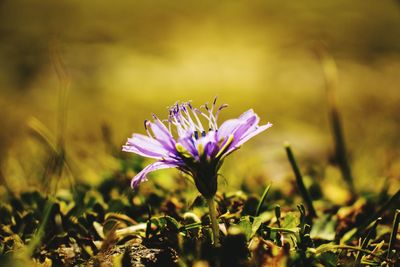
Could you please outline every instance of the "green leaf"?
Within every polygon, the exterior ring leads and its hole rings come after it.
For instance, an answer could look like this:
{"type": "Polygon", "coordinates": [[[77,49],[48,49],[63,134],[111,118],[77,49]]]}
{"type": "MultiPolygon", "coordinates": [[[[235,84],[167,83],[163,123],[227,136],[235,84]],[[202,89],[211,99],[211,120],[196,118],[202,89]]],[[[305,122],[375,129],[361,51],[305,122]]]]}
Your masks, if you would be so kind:
{"type": "Polygon", "coordinates": [[[336,267],[338,262],[338,259],[335,253],[331,252],[327,252],[320,254],[317,258],[320,263],[327,267],[336,267]]]}
{"type": "Polygon", "coordinates": [[[252,235],[252,224],[249,216],[245,216],[243,217],[242,217],[238,225],[241,230],[245,235],[247,240],[251,240],[250,239],[252,235]]]}
{"type": "Polygon", "coordinates": [[[259,217],[255,217],[252,225],[251,234],[250,238],[254,236],[262,224],[263,222],[263,218],[259,217]]]}
{"type": "Polygon", "coordinates": [[[252,229],[250,238],[251,238],[255,235],[262,224],[272,219],[273,215],[271,212],[263,212],[260,216],[254,217],[254,219],[252,225],[252,229]]]}
{"type": "Polygon", "coordinates": [[[285,216],[282,224],[282,228],[294,228],[298,227],[300,223],[300,219],[296,213],[294,212],[287,212],[285,216]]]}
{"type": "Polygon", "coordinates": [[[341,238],[339,243],[342,244],[344,244],[351,240],[354,235],[357,231],[357,228],[354,228],[344,234],[342,238],[341,238]]]}
{"type": "Polygon", "coordinates": [[[336,226],[337,222],[331,216],[325,215],[321,217],[320,217],[314,221],[314,223],[312,229],[310,233],[311,238],[316,239],[321,239],[331,241],[333,241],[335,237],[336,233],[336,226]]]}

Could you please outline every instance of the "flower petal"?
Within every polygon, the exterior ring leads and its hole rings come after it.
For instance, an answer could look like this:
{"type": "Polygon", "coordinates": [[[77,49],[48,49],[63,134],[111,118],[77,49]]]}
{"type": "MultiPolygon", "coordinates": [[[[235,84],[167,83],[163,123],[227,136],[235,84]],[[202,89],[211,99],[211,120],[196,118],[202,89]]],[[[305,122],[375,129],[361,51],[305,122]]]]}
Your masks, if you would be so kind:
{"type": "Polygon", "coordinates": [[[242,122],[238,119],[232,119],[225,121],[218,129],[218,137],[221,141],[221,139],[225,139],[234,132],[234,131],[242,122]]]}
{"type": "Polygon", "coordinates": [[[198,158],[198,154],[197,149],[195,145],[195,143],[192,136],[186,135],[188,136],[179,138],[178,142],[183,145],[186,150],[194,157],[192,158],[198,158]]]}
{"type": "Polygon", "coordinates": [[[253,109],[250,109],[240,115],[237,119],[231,119],[226,121],[219,127],[218,132],[218,136],[220,140],[222,139],[226,139],[229,135],[233,134],[235,135],[235,139],[240,139],[241,135],[243,135],[246,131],[249,128],[253,125],[257,125],[259,121],[259,120],[258,116],[254,113],[253,109]]]}
{"type": "Polygon", "coordinates": [[[246,111],[239,116],[239,119],[244,120],[245,120],[255,115],[256,115],[253,109],[250,109],[246,111]]]}
{"type": "Polygon", "coordinates": [[[230,153],[238,148],[243,144],[249,140],[253,137],[264,131],[273,126],[273,124],[269,123],[265,124],[267,125],[258,126],[252,130],[246,133],[246,135],[242,136],[243,137],[239,140],[235,142],[231,146],[224,154],[226,155],[230,153]]]}
{"type": "Polygon", "coordinates": [[[200,139],[199,140],[204,148],[204,152],[208,158],[212,158],[213,157],[217,154],[219,149],[218,144],[217,135],[216,131],[209,131],[206,136],[200,139]]]}
{"type": "Polygon", "coordinates": [[[131,186],[132,188],[136,188],[140,183],[147,180],[147,174],[149,174],[149,173],[157,170],[170,168],[174,168],[178,167],[177,163],[161,161],[157,161],[159,162],[156,162],[147,166],[133,178],[131,182],[131,186]]]}
{"type": "Polygon", "coordinates": [[[132,136],[133,137],[128,139],[128,141],[124,147],[123,145],[123,151],[135,153],[139,155],[151,158],[160,159],[167,157],[168,157],[168,151],[156,140],[147,136],[139,134],[135,134],[132,136]]]}
{"type": "Polygon", "coordinates": [[[233,141],[223,153],[223,157],[229,154],[238,148],[244,143],[256,135],[267,129],[273,125],[269,123],[262,126],[258,126],[259,120],[260,120],[257,114],[251,109],[240,115],[237,119],[229,120],[223,123],[218,130],[218,140],[224,140],[221,145],[222,148],[227,141],[229,135],[233,135],[233,141]]]}
{"type": "Polygon", "coordinates": [[[253,116],[246,117],[246,119],[240,119],[241,122],[237,127],[232,134],[234,135],[234,138],[233,145],[237,143],[240,139],[257,126],[257,125],[259,121],[259,117],[255,114],[251,115],[253,116]]]}
{"type": "Polygon", "coordinates": [[[175,149],[175,141],[172,135],[168,129],[159,119],[155,117],[155,119],[153,123],[149,123],[149,126],[158,142],[160,142],[166,149],[170,151],[174,151],[175,149]]]}
{"type": "Polygon", "coordinates": [[[224,146],[230,135],[234,136],[232,143],[228,146],[233,147],[245,136],[250,132],[256,129],[257,125],[259,122],[259,118],[252,109],[251,109],[241,114],[238,119],[234,119],[224,122],[218,130],[218,141],[224,140],[221,146],[224,146]]]}

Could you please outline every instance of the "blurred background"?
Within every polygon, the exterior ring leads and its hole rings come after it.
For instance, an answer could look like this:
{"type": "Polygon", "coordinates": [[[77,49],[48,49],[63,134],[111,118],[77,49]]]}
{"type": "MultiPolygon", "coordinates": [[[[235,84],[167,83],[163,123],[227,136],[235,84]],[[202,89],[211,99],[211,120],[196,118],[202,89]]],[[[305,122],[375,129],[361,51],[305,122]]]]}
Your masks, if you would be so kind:
{"type": "Polygon", "coordinates": [[[400,3],[392,0],[317,1],[182,1],[65,1],[0,0],[0,159],[2,182],[16,192],[42,184],[40,176],[48,151],[37,137],[38,132],[55,144],[61,136],[75,179],[95,184],[119,168],[115,153],[133,132],[144,133],[143,121],[155,113],[162,118],[167,116],[166,107],[178,101],[192,100],[196,107],[218,96],[219,104],[228,103],[230,107],[221,114],[221,119],[235,117],[252,107],[264,122],[273,122],[273,128],[255,138],[226,160],[222,190],[236,189],[243,183],[260,185],[285,183],[292,175],[282,143],[286,140],[290,141],[304,173],[327,183],[326,190],[330,181],[341,183],[340,173],[332,162],[333,144],[329,123],[325,78],[317,50],[322,46],[326,48],[326,54],[335,60],[338,75],[336,91],[348,152],[357,189],[378,191],[387,183],[393,193],[399,184],[400,162],[399,156],[400,104],[400,3]]]}

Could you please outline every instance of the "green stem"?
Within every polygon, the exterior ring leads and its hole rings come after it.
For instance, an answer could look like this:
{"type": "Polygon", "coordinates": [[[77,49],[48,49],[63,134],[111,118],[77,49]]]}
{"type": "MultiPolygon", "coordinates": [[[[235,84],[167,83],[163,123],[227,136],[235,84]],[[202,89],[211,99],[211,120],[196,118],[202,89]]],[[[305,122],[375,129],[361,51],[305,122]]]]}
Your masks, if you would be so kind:
{"type": "Polygon", "coordinates": [[[307,207],[309,216],[313,218],[317,217],[317,215],[312,202],[312,199],[308,191],[305,186],[301,173],[294,156],[289,143],[285,141],[285,144],[284,144],[290,164],[291,164],[293,171],[295,175],[297,186],[303,199],[304,200],[307,207]]]}
{"type": "Polygon", "coordinates": [[[220,242],[219,233],[219,227],[217,219],[217,211],[214,202],[214,198],[212,197],[208,198],[206,198],[209,209],[209,211],[211,222],[212,229],[214,242],[214,247],[218,248],[219,247],[221,246],[220,242]]]}

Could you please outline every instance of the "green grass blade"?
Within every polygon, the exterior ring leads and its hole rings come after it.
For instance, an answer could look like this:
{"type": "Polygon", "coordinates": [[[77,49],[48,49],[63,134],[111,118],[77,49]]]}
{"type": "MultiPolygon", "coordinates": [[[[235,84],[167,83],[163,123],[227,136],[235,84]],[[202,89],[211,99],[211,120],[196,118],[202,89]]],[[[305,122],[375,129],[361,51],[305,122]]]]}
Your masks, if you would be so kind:
{"type": "Polygon", "coordinates": [[[387,255],[387,259],[390,260],[392,255],[391,256],[393,248],[394,249],[396,241],[396,236],[397,236],[400,219],[400,211],[398,208],[395,213],[394,219],[393,222],[392,230],[390,238],[388,250],[387,255]]]}
{"type": "Polygon", "coordinates": [[[301,195],[307,207],[309,215],[312,217],[317,217],[317,215],[312,202],[312,199],[308,191],[305,186],[300,170],[297,164],[296,160],[292,151],[289,143],[285,141],[285,144],[284,144],[290,164],[291,164],[293,171],[295,175],[297,185],[301,195]]]}
{"type": "Polygon", "coordinates": [[[347,184],[353,196],[356,195],[356,192],[350,165],[348,158],[341,118],[338,106],[337,100],[338,76],[338,72],[335,60],[334,59],[323,45],[319,45],[316,50],[318,57],[319,57],[325,80],[327,99],[328,97],[328,110],[335,150],[335,156],[343,178],[347,184]]]}
{"type": "Polygon", "coordinates": [[[264,202],[268,194],[271,187],[271,184],[269,184],[265,189],[259,202],[256,210],[255,216],[259,216],[262,205],[264,202]]]}
{"type": "MultiPolygon", "coordinates": [[[[371,238],[373,233],[380,222],[381,222],[382,218],[380,216],[374,223],[373,225],[368,232],[366,236],[362,242],[361,247],[361,249],[367,249],[367,247],[371,238]]],[[[357,266],[360,264],[362,256],[362,252],[358,252],[356,258],[355,262],[353,266],[357,266]]]]}

